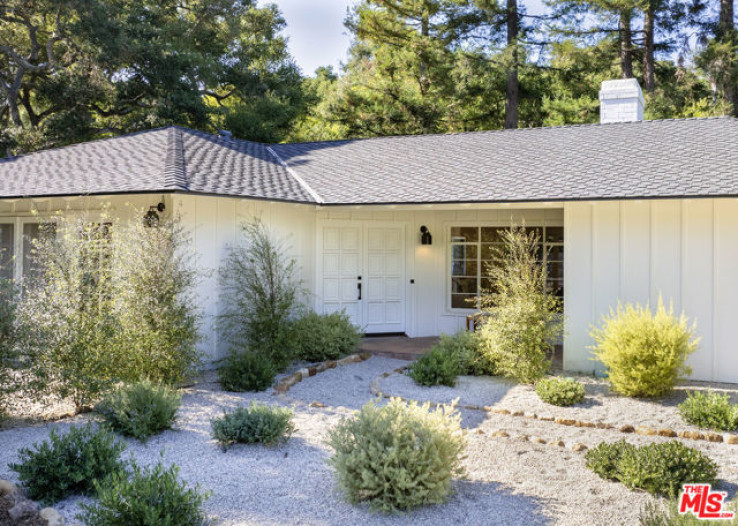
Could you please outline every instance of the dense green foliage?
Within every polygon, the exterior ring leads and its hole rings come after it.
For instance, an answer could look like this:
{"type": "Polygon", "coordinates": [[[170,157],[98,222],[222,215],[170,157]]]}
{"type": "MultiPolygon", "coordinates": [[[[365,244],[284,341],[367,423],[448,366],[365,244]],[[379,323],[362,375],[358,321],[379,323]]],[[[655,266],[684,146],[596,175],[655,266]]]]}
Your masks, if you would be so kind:
{"type": "MultiPolygon", "coordinates": [[[[16,353],[16,339],[15,314],[17,306],[17,299],[16,288],[11,280],[0,277],[0,422],[5,412],[3,399],[6,394],[14,388],[14,382],[12,377],[11,370],[16,353]]],[[[2,268],[0,268],[0,276],[2,275],[2,268]]],[[[2,254],[0,254],[0,261],[2,261],[2,254]]]]}
{"type": "Polygon", "coordinates": [[[161,462],[150,468],[140,468],[136,463],[131,462],[131,473],[117,472],[103,482],[96,481],[95,486],[97,497],[97,503],[81,505],[83,512],[78,518],[89,526],[201,526],[207,523],[202,505],[208,494],[202,494],[197,486],[188,488],[186,484],[178,479],[178,468],[175,464],[166,469],[161,462]]]}
{"type": "Polygon", "coordinates": [[[262,391],[268,389],[273,383],[278,371],[277,367],[269,357],[261,355],[257,352],[247,350],[240,352],[231,351],[218,368],[219,382],[224,390],[237,392],[252,391],[262,391]]]}
{"type": "Polygon", "coordinates": [[[0,5],[0,145],[3,155],[6,149],[25,151],[170,124],[177,124],[212,131],[227,126],[240,138],[279,142],[303,107],[301,76],[286,48],[286,39],[279,34],[286,24],[275,5],[262,6],[253,0],[191,0],[184,3],[177,0],[144,1],[70,0],[7,0],[0,5]]]}
{"type": "Polygon", "coordinates": [[[414,402],[407,404],[398,399],[393,399],[383,408],[372,402],[367,403],[355,417],[344,419],[330,431],[329,443],[335,452],[330,461],[336,470],[339,482],[352,503],[368,502],[373,509],[385,511],[408,510],[419,506],[443,502],[449,495],[452,476],[461,474],[461,456],[465,447],[465,440],[460,425],[460,417],[453,408],[441,407],[431,410],[429,404],[419,405],[414,402]]]}
{"type": "Polygon", "coordinates": [[[407,373],[418,385],[429,386],[443,385],[451,387],[456,385],[457,378],[461,372],[461,365],[457,355],[440,346],[434,346],[431,350],[413,362],[407,373]]]}
{"type": "Polygon", "coordinates": [[[652,312],[648,306],[632,305],[618,305],[617,310],[604,317],[600,328],[593,329],[592,336],[595,341],[594,354],[602,363],[614,390],[623,395],[637,397],[656,397],[669,393],[681,376],[690,374],[691,370],[685,363],[688,356],[696,350],[699,341],[694,338],[695,326],[690,327],[685,316],[675,317],[672,307],[667,310],[660,300],[656,312],[652,312]]]}
{"type": "Polygon", "coordinates": [[[547,403],[558,406],[570,406],[580,402],[584,399],[585,393],[584,385],[572,378],[550,377],[539,380],[536,384],[536,392],[540,399],[547,403]]]}
{"type": "Polygon", "coordinates": [[[295,260],[288,257],[283,246],[260,220],[255,220],[241,225],[241,238],[238,243],[231,246],[220,270],[220,275],[224,300],[223,312],[220,318],[220,327],[234,354],[254,353],[265,360],[269,360],[281,371],[293,358],[291,339],[291,323],[300,308],[301,283],[298,276],[295,260]]]}
{"type": "Polygon", "coordinates": [[[311,362],[317,362],[338,359],[346,355],[356,352],[363,336],[360,328],[352,324],[346,312],[338,312],[327,314],[320,314],[311,310],[302,314],[292,322],[289,342],[293,350],[295,358],[311,362]]]}
{"type": "Polygon", "coordinates": [[[478,332],[482,351],[500,374],[525,383],[534,383],[545,375],[550,366],[549,356],[563,331],[563,311],[560,298],[556,297],[548,280],[546,268],[539,260],[541,245],[540,235],[535,231],[526,231],[524,227],[514,227],[510,229],[500,230],[500,236],[504,244],[492,254],[494,264],[488,265],[487,276],[495,289],[483,293],[480,299],[481,307],[488,315],[478,332]]]}
{"type": "Polygon", "coordinates": [[[148,438],[172,427],[181,401],[181,394],[166,386],[158,385],[147,380],[117,388],[105,396],[95,409],[105,420],[112,429],[124,435],[144,441],[148,438]]]}
{"type": "Polygon", "coordinates": [[[731,403],[730,398],[727,394],[721,394],[712,392],[689,391],[687,399],[678,405],[679,413],[685,421],[701,428],[706,428],[724,431],[738,431],[738,405],[731,403]]]}
{"type": "MultiPolygon", "coordinates": [[[[175,221],[163,218],[157,228],[147,228],[138,220],[113,224],[103,219],[59,217],[44,227],[41,237],[34,241],[30,256],[32,272],[23,280],[24,292],[17,312],[22,338],[18,343],[37,390],[72,398],[78,408],[92,404],[108,386],[120,381],[132,382],[146,378],[156,382],[175,384],[183,381],[197,370],[200,362],[197,349],[199,317],[193,295],[197,276],[185,249],[188,239],[175,221]]],[[[134,210],[133,217],[140,217],[144,214],[134,210]]]]}
{"type": "Polygon", "coordinates": [[[231,411],[226,411],[222,417],[211,421],[212,433],[213,438],[225,448],[235,443],[249,444],[260,443],[271,446],[287,440],[295,429],[292,423],[293,411],[290,409],[271,406],[252,401],[249,407],[241,407],[231,411]]]}
{"type": "Polygon", "coordinates": [[[693,513],[680,514],[677,499],[671,499],[665,502],[651,501],[647,502],[639,517],[639,526],[734,526],[738,525],[738,500],[734,500],[723,509],[736,511],[736,517],[732,520],[709,520],[697,518],[693,513]]]}
{"type": "Polygon", "coordinates": [[[642,489],[657,495],[676,497],[684,483],[714,483],[717,475],[717,464],[698,450],[688,447],[676,440],[662,443],[653,443],[637,447],[622,441],[614,443],[602,443],[586,453],[587,466],[603,478],[619,481],[631,489],[642,489]]]}
{"type": "Polygon", "coordinates": [[[96,488],[94,483],[124,469],[120,457],[125,448],[124,443],[116,441],[116,436],[104,427],[96,428],[90,423],[82,427],[73,426],[64,434],[59,434],[52,428],[48,439],[31,447],[18,450],[19,462],[9,465],[15,471],[29,498],[47,503],[53,503],[73,494],[88,494],[96,488]]]}

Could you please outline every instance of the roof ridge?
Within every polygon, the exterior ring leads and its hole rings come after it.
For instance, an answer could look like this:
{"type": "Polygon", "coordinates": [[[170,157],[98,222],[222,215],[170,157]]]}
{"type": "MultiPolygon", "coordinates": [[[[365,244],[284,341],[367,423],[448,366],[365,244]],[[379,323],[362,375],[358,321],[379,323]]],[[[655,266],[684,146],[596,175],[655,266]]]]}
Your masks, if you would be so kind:
{"type": "Polygon", "coordinates": [[[325,200],[285,161],[276,153],[270,145],[266,145],[266,149],[285,169],[298,183],[318,204],[324,204],[325,200]]]}
{"type": "Polygon", "coordinates": [[[176,126],[168,126],[167,147],[163,174],[164,180],[164,185],[173,189],[188,190],[188,185],[185,168],[185,160],[182,130],[176,126]]]}

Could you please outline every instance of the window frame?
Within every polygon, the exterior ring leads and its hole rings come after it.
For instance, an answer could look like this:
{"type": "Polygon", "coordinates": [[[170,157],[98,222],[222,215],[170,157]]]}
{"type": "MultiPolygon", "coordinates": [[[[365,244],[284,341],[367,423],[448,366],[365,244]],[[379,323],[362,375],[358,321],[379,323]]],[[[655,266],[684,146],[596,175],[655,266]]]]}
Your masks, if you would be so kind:
{"type": "MultiPolygon", "coordinates": [[[[502,224],[495,222],[450,221],[444,223],[444,233],[446,237],[444,241],[445,259],[446,260],[444,282],[444,305],[446,313],[458,315],[468,315],[479,311],[478,307],[461,308],[452,306],[452,281],[454,277],[453,272],[453,246],[462,244],[453,242],[452,228],[478,228],[478,240],[464,244],[478,247],[476,260],[477,268],[477,288],[476,297],[480,297],[481,289],[481,283],[484,278],[482,266],[486,260],[482,260],[482,247],[481,228],[510,229],[510,222],[502,224]]],[[[527,223],[523,226],[529,229],[538,228],[543,229],[542,236],[544,246],[565,248],[565,229],[562,241],[550,242],[545,241],[546,228],[564,228],[563,221],[540,221],[533,223],[527,223]]],[[[560,278],[555,278],[563,288],[564,282],[563,273],[560,278]]],[[[565,254],[562,258],[551,261],[565,263],[565,254]]]]}

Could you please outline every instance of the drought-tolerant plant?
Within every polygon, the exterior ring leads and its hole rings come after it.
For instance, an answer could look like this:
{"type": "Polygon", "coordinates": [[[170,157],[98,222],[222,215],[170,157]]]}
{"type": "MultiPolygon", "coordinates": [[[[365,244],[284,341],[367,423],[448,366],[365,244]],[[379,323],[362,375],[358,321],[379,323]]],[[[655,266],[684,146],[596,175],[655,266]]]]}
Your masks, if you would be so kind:
{"type": "Polygon", "coordinates": [[[124,435],[144,441],[150,437],[172,427],[181,401],[181,395],[174,390],[164,385],[157,385],[148,380],[117,388],[107,394],[96,407],[96,411],[102,416],[112,429],[124,435]]]}
{"type": "Polygon", "coordinates": [[[547,403],[558,406],[570,406],[579,403],[584,399],[585,393],[584,385],[578,381],[572,378],[553,377],[543,378],[536,383],[536,392],[540,399],[547,403]]]}
{"type": "Polygon", "coordinates": [[[688,356],[696,350],[699,341],[694,337],[695,326],[689,326],[685,315],[676,317],[671,306],[668,311],[660,299],[656,311],[652,312],[648,305],[619,304],[617,310],[604,317],[601,328],[592,329],[592,336],[595,341],[594,354],[604,365],[610,382],[615,391],[626,396],[639,397],[657,397],[669,393],[681,376],[690,374],[691,370],[685,363],[688,356]]]}
{"type": "Polygon", "coordinates": [[[408,510],[422,505],[442,503],[450,494],[452,477],[462,473],[461,461],[465,440],[460,424],[460,417],[453,407],[438,407],[432,410],[429,404],[419,405],[414,402],[407,404],[398,399],[392,399],[386,406],[380,406],[373,402],[367,403],[355,417],[344,419],[329,432],[329,444],[335,452],[330,461],[335,468],[339,482],[352,503],[367,502],[373,509],[385,511],[408,510]]]}
{"type": "Polygon", "coordinates": [[[713,392],[705,392],[693,391],[687,393],[687,399],[678,405],[679,413],[685,421],[701,428],[706,428],[724,431],[731,431],[738,430],[738,405],[731,403],[730,398],[727,394],[721,394],[713,392]]]}
{"type": "Polygon", "coordinates": [[[222,388],[228,391],[242,392],[247,391],[264,391],[273,384],[277,372],[277,368],[269,357],[262,356],[257,352],[247,350],[239,352],[232,349],[218,369],[219,380],[222,388]]]}
{"type": "Polygon", "coordinates": [[[359,327],[355,326],[345,312],[338,312],[327,314],[320,314],[311,310],[302,314],[292,323],[289,341],[293,349],[295,358],[312,362],[334,360],[355,352],[362,340],[362,333],[359,327]]]}
{"type": "Polygon", "coordinates": [[[736,514],[733,520],[727,520],[723,519],[714,521],[698,518],[692,513],[680,514],[678,502],[676,499],[671,499],[665,502],[651,501],[647,502],[639,517],[639,526],[738,526],[738,500],[735,499],[724,508],[724,511],[734,510],[736,514]]]}
{"type": "Polygon", "coordinates": [[[146,378],[165,383],[179,383],[196,370],[200,358],[196,349],[198,317],[192,295],[196,275],[189,265],[184,247],[187,239],[174,220],[162,219],[157,227],[144,228],[139,220],[116,222],[108,218],[72,218],[60,216],[55,219],[55,226],[42,229],[40,237],[34,240],[29,256],[32,270],[23,280],[24,291],[18,310],[23,339],[20,343],[38,390],[72,398],[78,409],[91,404],[111,385],[120,381],[130,382],[146,378]]]}
{"type": "Polygon", "coordinates": [[[271,361],[280,370],[290,363],[292,357],[290,337],[291,329],[291,320],[300,306],[301,283],[297,276],[296,260],[288,258],[283,247],[271,234],[261,221],[257,220],[241,225],[243,242],[230,246],[220,273],[224,302],[224,307],[219,320],[220,328],[233,353],[239,354],[249,350],[271,361]]]}
{"type": "Polygon", "coordinates": [[[120,457],[125,448],[124,444],[116,440],[116,435],[104,427],[95,427],[90,422],[83,427],[72,426],[66,434],[60,434],[51,429],[49,439],[36,444],[31,448],[23,448],[18,451],[19,462],[8,466],[18,474],[19,480],[25,489],[29,498],[51,504],[73,494],[88,494],[95,489],[94,482],[103,479],[123,469],[120,457]]]}
{"type": "Polygon", "coordinates": [[[202,507],[204,501],[209,495],[200,492],[199,486],[190,487],[178,478],[178,468],[175,464],[167,468],[160,462],[150,468],[142,468],[132,461],[131,465],[131,473],[117,472],[104,481],[95,481],[97,502],[93,504],[81,504],[83,512],[77,517],[88,526],[201,526],[206,523],[206,517],[202,507]]]}
{"type": "Polygon", "coordinates": [[[432,386],[443,385],[451,387],[455,386],[458,377],[461,372],[461,366],[458,355],[440,346],[435,346],[428,352],[419,358],[411,365],[407,374],[419,385],[428,386],[432,386]]]}
{"type": "Polygon", "coordinates": [[[456,355],[460,365],[460,374],[477,376],[486,375],[497,375],[495,363],[490,360],[490,356],[482,352],[478,333],[474,332],[470,332],[462,330],[453,335],[442,334],[436,346],[443,349],[447,352],[456,355]]]}
{"type": "Polygon", "coordinates": [[[227,410],[222,417],[211,421],[212,433],[213,438],[225,448],[235,443],[242,443],[247,444],[260,443],[271,446],[287,440],[295,429],[292,423],[293,412],[291,409],[275,407],[251,401],[250,407],[241,407],[229,412],[227,410]]]}
{"type": "Polygon", "coordinates": [[[619,481],[629,488],[643,489],[653,494],[674,497],[678,494],[684,483],[714,483],[717,475],[717,464],[698,450],[686,446],[678,441],[674,440],[666,443],[653,443],[638,447],[620,441],[614,444],[601,444],[586,453],[587,466],[603,478],[619,481]]]}
{"type": "Polygon", "coordinates": [[[524,227],[513,227],[499,232],[503,242],[502,248],[493,250],[493,262],[487,266],[487,276],[492,284],[492,289],[483,293],[479,304],[488,315],[479,330],[482,349],[502,375],[527,383],[533,383],[544,376],[550,367],[549,355],[563,331],[562,301],[557,297],[548,281],[546,267],[539,259],[542,243],[537,231],[526,231],[524,227]]]}

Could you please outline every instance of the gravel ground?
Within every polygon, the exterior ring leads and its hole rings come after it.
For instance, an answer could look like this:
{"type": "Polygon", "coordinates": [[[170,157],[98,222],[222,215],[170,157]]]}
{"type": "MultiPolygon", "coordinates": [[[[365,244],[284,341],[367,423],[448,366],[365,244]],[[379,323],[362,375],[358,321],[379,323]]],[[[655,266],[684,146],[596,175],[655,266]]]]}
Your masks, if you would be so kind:
{"type": "Polygon", "coordinates": [[[678,413],[677,404],[684,400],[688,390],[703,390],[708,388],[729,394],[734,403],[738,403],[738,384],[708,384],[704,382],[686,382],[679,386],[672,395],[658,400],[642,400],[623,397],[611,392],[605,380],[588,376],[577,377],[585,386],[586,396],[584,401],[571,407],[557,407],[541,401],[532,386],[515,384],[501,378],[461,376],[455,388],[441,386],[430,388],[418,386],[407,375],[396,374],[379,381],[380,388],[386,394],[416,399],[425,399],[447,404],[458,397],[460,404],[496,406],[514,411],[519,410],[557,417],[608,423],[619,425],[647,426],[657,428],[671,428],[675,430],[697,430],[698,428],[685,423],[678,413]]]}
{"type": "MultiPolygon", "coordinates": [[[[561,427],[550,423],[474,411],[465,414],[465,424],[469,430],[469,445],[465,462],[468,479],[455,482],[455,493],[448,503],[397,516],[371,514],[365,507],[348,505],[335,484],[332,469],[325,463],[330,453],[325,443],[327,429],[371,399],[369,384],[377,376],[407,363],[384,358],[373,358],[368,361],[332,369],[297,384],[286,395],[225,393],[215,383],[202,383],[186,390],[176,428],[143,443],[127,439],[128,451],[143,465],[156,463],[163,453],[165,463],[178,463],[181,477],[213,493],[205,507],[214,524],[231,525],[282,524],[316,525],[375,524],[383,525],[450,524],[536,525],[541,524],[582,525],[636,524],[639,511],[650,496],[601,479],[585,468],[583,454],[514,438],[519,434],[582,442],[591,446],[602,440],[616,440],[623,435],[612,431],[561,427]],[[245,405],[255,399],[295,408],[296,434],[280,447],[234,446],[225,454],[209,437],[209,421],[224,409],[245,405]],[[488,436],[497,429],[507,430],[513,438],[498,439],[488,436]],[[310,406],[316,400],[326,407],[310,406]]],[[[52,427],[66,429],[73,423],[85,422],[89,415],[54,423],[0,431],[0,478],[16,478],[6,465],[17,459],[16,450],[45,438],[52,427]]],[[[403,383],[401,374],[386,378],[385,385],[404,389],[403,395],[423,400],[470,398],[463,403],[479,403],[471,397],[486,397],[484,386],[473,379],[464,379],[455,390],[420,388],[403,383]]],[[[738,463],[735,446],[705,443],[698,446],[722,464],[721,475],[730,491],[738,481],[738,463]]],[[[72,497],[56,506],[73,525],[82,498],[72,497]]],[[[505,399],[517,386],[494,387],[495,396],[505,399]]],[[[647,437],[631,436],[633,442],[647,442],[647,437]]]]}

